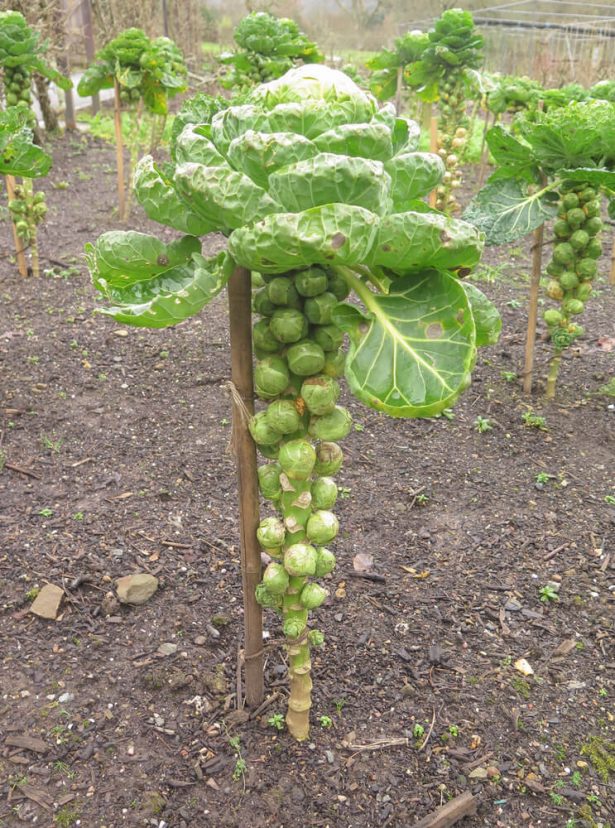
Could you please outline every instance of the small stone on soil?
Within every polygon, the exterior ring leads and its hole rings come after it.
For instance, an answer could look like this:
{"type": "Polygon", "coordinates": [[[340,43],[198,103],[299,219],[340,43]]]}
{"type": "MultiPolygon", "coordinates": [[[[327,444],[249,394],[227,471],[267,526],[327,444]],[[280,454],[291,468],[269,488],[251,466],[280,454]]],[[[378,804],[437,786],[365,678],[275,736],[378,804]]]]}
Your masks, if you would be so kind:
{"type": "Polygon", "coordinates": [[[30,608],[32,613],[42,618],[50,620],[55,620],[57,616],[64,593],[61,588],[53,584],[48,584],[44,585],[34,600],[30,608]]]}
{"type": "Polygon", "coordinates": [[[116,580],[116,589],[120,602],[135,605],[140,605],[149,600],[158,589],[158,580],[156,577],[146,573],[136,573],[136,574],[124,576],[116,580]]]}

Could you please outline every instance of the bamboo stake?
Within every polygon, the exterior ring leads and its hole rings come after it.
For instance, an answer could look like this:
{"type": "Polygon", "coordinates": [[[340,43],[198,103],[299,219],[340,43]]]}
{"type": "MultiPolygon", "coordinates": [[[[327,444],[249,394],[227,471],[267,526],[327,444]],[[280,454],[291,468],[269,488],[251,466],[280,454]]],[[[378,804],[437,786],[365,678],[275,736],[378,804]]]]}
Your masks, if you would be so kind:
{"type": "MultiPolygon", "coordinates": [[[[95,48],[93,31],[92,16],[91,0],[82,0],[81,5],[81,11],[83,22],[83,30],[85,42],[85,49],[87,64],[89,65],[94,61],[95,55],[95,48]]],[[[92,104],[90,109],[93,116],[100,110],[100,96],[98,92],[91,96],[92,104]]]]}
{"type": "Polygon", "coordinates": [[[544,225],[541,225],[533,231],[532,260],[532,270],[529,295],[528,314],[523,379],[523,390],[525,394],[530,394],[532,390],[534,355],[538,309],[539,288],[542,269],[542,251],[544,232],[544,225]]]}
{"type": "MultiPolygon", "coordinates": [[[[488,163],[489,151],[486,145],[486,136],[489,129],[489,118],[490,114],[487,109],[486,114],[481,143],[480,160],[478,187],[482,187],[486,172],[488,163]]],[[[492,126],[495,125],[498,116],[494,113],[492,126]]]]}
{"type": "Polygon", "coordinates": [[[397,115],[399,116],[401,111],[401,107],[403,84],[403,66],[400,65],[397,70],[396,94],[395,95],[395,110],[397,115]]]}
{"type": "Polygon", "coordinates": [[[117,176],[118,200],[118,209],[120,222],[125,219],[126,201],[124,174],[123,143],[121,117],[121,105],[119,85],[117,79],[114,79],[114,117],[116,148],[117,176]]]}
{"type": "MultiPolygon", "coordinates": [[[[28,275],[28,269],[23,244],[17,233],[15,222],[11,218],[11,222],[18,269],[21,276],[24,277],[28,275]]],[[[15,178],[10,175],[6,175],[5,180],[8,201],[15,200],[15,178]]]]}
{"type": "Polygon", "coordinates": [[[609,276],[609,284],[615,286],[615,238],[612,243],[611,256],[611,260],[609,276]]]}
{"type": "MultiPolygon", "coordinates": [[[[432,114],[430,118],[430,152],[438,154],[438,124],[437,117],[432,114]]],[[[428,202],[430,207],[435,208],[437,199],[437,191],[435,187],[429,194],[428,202]]]]}
{"type": "Polygon", "coordinates": [[[236,458],[239,493],[240,530],[244,611],[245,660],[245,690],[247,706],[254,708],[261,704],[264,696],[262,622],[262,610],[255,597],[256,587],[261,579],[261,552],[256,537],[259,518],[259,500],[255,445],[248,431],[245,413],[253,414],[253,387],[251,313],[251,273],[244,268],[236,267],[228,284],[231,355],[231,375],[234,388],[233,401],[233,442],[236,458]]]}

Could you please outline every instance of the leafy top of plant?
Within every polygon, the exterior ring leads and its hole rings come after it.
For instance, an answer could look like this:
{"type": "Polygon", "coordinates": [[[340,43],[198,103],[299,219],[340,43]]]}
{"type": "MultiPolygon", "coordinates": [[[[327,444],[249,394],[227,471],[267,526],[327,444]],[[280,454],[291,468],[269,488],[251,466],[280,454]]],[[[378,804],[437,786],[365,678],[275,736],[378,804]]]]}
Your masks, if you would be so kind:
{"type": "Polygon", "coordinates": [[[236,264],[272,280],[279,274],[295,275],[316,266],[337,284],[338,296],[327,293],[331,321],[350,337],[345,375],[354,394],[367,405],[397,417],[432,416],[450,407],[469,382],[478,346],[496,341],[500,324],[498,313],[479,290],[460,281],[480,260],[483,235],[465,222],[431,211],[420,199],[437,184],[445,170],[438,156],[415,151],[419,133],[415,123],[396,117],[391,105],[378,111],[375,100],[342,73],[317,64],[299,67],[251,92],[247,103],[219,111],[206,123],[186,124],[171,148],[175,163],[161,167],[146,155],[135,171],[135,194],[150,219],[184,232],[184,237],[167,245],[145,233],[111,231],[86,248],[94,284],[113,305],[102,310],[119,321],[139,326],[167,327],[194,315],[224,288],[236,264]],[[208,260],[201,255],[198,237],[217,230],[228,237],[227,250],[208,260]],[[342,302],[352,289],[363,306],[342,302]]]}
{"type": "Polygon", "coordinates": [[[33,142],[33,133],[31,127],[31,113],[27,104],[22,103],[0,112],[0,174],[35,178],[45,176],[51,167],[52,159],[45,151],[33,142]]]}
{"type": "Polygon", "coordinates": [[[134,103],[141,98],[149,112],[164,115],[168,112],[168,99],[187,89],[187,72],[182,53],[174,42],[165,36],[151,39],[139,28],[128,28],[108,43],[97,53],[95,62],[86,69],[76,89],[80,96],[91,96],[104,89],[113,88],[115,80],[134,103]]]}
{"type": "Polygon", "coordinates": [[[41,41],[39,33],[31,28],[21,13],[16,11],[1,11],[0,16],[0,66],[12,69],[26,69],[37,72],[50,80],[65,90],[72,88],[72,81],[60,73],[46,62],[43,57],[47,44],[41,41]]]}

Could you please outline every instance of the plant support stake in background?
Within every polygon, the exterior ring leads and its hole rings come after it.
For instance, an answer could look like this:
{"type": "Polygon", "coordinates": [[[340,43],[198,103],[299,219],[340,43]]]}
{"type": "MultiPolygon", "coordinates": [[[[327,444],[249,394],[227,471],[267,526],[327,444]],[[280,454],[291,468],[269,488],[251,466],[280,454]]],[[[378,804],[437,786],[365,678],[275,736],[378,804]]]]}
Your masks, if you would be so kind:
{"type": "Polygon", "coordinates": [[[118,212],[120,221],[125,220],[126,202],[126,197],[124,175],[123,142],[122,136],[121,105],[119,84],[116,78],[114,81],[114,119],[116,146],[117,179],[118,197],[118,212]]]}
{"type": "Polygon", "coordinates": [[[538,309],[538,303],[542,265],[542,251],[544,232],[544,225],[541,225],[533,231],[532,260],[532,273],[530,285],[526,342],[523,379],[523,390],[525,394],[530,394],[532,390],[534,355],[538,309]]]}

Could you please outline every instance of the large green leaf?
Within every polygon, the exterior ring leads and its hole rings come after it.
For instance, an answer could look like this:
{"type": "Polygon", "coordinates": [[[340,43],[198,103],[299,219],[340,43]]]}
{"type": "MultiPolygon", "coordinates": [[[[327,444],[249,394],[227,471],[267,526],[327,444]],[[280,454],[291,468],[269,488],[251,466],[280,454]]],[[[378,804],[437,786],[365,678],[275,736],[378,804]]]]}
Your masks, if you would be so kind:
{"type": "Polygon", "coordinates": [[[143,208],[148,218],[175,229],[183,233],[195,236],[201,236],[213,231],[217,226],[205,220],[191,211],[184,201],[179,196],[170,182],[156,165],[152,157],[148,155],[142,158],[136,166],[133,178],[133,184],[136,199],[143,208]]]}
{"type": "Polygon", "coordinates": [[[475,327],[467,296],[459,280],[447,273],[433,270],[425,270],[394,282],[389,295],[376,295],[354,277],[348,278],[365,307],[365,313],[354,305],[340,304],[334,311],[334,322],[349,335],[350,344],[346,362],[346,376],[352,393],[365,404],[396,417],[430,417],[450,406],[467,386],[475,354],[475,327]]]}
{"type": "Polygon", "coordinates": [[[502,321],[496,306],[486,297],[484,293],[471,283],[464,281],[462,284],[469,301],[476,329],[476,347],[496,344],[499,339],[502,327],[502,321]]]}
{"type": "Polygon", "coordinates": [[[229,249],[234,259],[243,266],[262,273],[281,273],[294,268],[304,268],[314,264],[344,264],[353,265],[363,263],[374,241],[379,218],[373,213],[361,207],[343,204],[329,204],[297,213],[281,213],[269,216],[252,226],[239,228],[232,233],[229,240],[229,249]]]}
{"type": "Polygon", "coordinates": [[[269,125],[269,131],[293,132],[312,139],[333,128],[348,123],[363,123],[371,117],[371,112],[367,117],[363,107],[352,100],[342,101],[329,103],[323,100],[315,101],[307,101],[279,104],[267,113],[267,121],[269,125]]]}
{"type": "Polygon", "coordinates": [[[200,132],[198,125],[188,124],[176,138],[174,146],[174,155],[177,165],[186,162],[193,162],[212,167],[228,167],[227,161],[218,151],[212,142],[200,132]]]}
{"type": "Polygon", "coordinates": [[[260,219],[269,214],[280,210],[280,206],[260,187],[247,176],[230,168],[210,167],[196,163],[186,163],[176,166],[174,181],[177,191],[191,210],[220,230],[235,229],[260,219]]]}
{"type": "Polygon", "coordinates": [[[228,159],[236,169],[244,172],[257,184],[263,188],[267,187],[269,175],[281,168],[316,155],[319,151],[313,142],[303,136],[291,133],[266,133],[249,130],[232,140],[228,148],[228,159]]]}
{"type": "Polygon", "coordinates": [[[608,170],[600,168],[578,168],[573,170],[569,169],[557,170],[557,176],[562,179],[587,182],[591,187],[602,187],[609,190],[615,190],[615,170],[608,170]]]}
{"type": "Polygon", "coordinates": [[[139,327],[163,328],[175,325],[196,314],[222,290],[229,279],[235,264],[225,252],[207,260],[199,254],[194,254],[189,262],[173,269],[150,281],[138,283],[124,289],[116,289],[106,284],[104,279],[98,281],[97,286],[114,305],[107,308],[101,308],[100,312],[126,324],[139,327]]]}
{"type": "Polygon", "coordinates": [[[288,211],[297,212],[321,205],[335,203],[342,203],[361,206],[380,214],[384,213],[389,206],[389,193],[391,181],[381,162],[355,157],[325,153],[321,153],[311,158],[278,170],[269,177],[269,191],[274,199],[288,211]]]}
{"type": "Polygon", "coordinates": [[[483,231],[488,245],[499,245],[523,237],[557,214],[558,197],[546,188],[529,195],[526,189],[519,181],[510,179],[501,181],[488,182],[464,211],[463,218],[483,231]]]}
{"type": "Polygon", "coordinates": [[[189,262],[194,253],[200,253],[201,247],[200,241],[192,236],[185,236],[168,244],[163,243],[156,237],[134,231],[120,231],[114,230],[102,234],[93,245],[86,245],[89,265],[94,278],[104,279],[108,286],[122,288],[155,278],[172,269],[189,262]]]}
{"type": "Polygon", "coordinates": [[[47,174],[52,164],[52,158],[39,147],[33,143],[33,134],[29,124],[30,113],[26,105],[10,107],[5,111],[0,113],[0,174],[34,178],[41,177],[47,174]]]}
{"type": "Polygon", "coordinates": [[[390,269],[394,272],[404,274],[411,271],[434,267],[450,270],[473,268],[480,259],[484,242],[483,235],[469,223],[437,213],[426,213],[410,211],[386,216],[381,221],[376,241],[366,264],[390,269]]]}
{"type": "Polygon", "coordinates": [[[314,139],[314,143],[321,152],[385,161],[391,158],[393,154],[393,147],[391,133],[391,129],[383,123],[369,123],[367,124],[344,124],[326,131],[314,139]]]}
{"type": "Polygon", "coordinates": [[[41,58],[39,57],[34,57],[29,63],[29,68],[42,75],[54,83],[61,89],[65,91],[72,89],[73,83],[71,79],[63,75],[52,67],[41,58]]]}
{"type": "Polygon", "coordinates": [[[509,169],[511,174],[506,177],[522,178],[529,181],[534,181],[536,177],[537,162],[529,144],[520,141],[500,125],[496,125],[487,133],[486,140],[490,151],[498,165],[509,169]]]}
{"type": "Polygon", "coordinates": [[[408,202],[426,195],[440,182],[445,171],[444,163],[438,155],[425,152],[412,152],[398,155],[385,163],[385,169],[392,178],[391,195],[395,212],[402,212],[407,209],[408,202]]]}
{"type": "Polygon", "coordinates": [[[215,114],[211,121],[211,137],[216,147],[223,155],[227,155],[231,141],[248,130],[269,132],[274,130],[269,129],[267,115],[259,108],[249,104],[237,106],[232,106],[215,114]]]}

